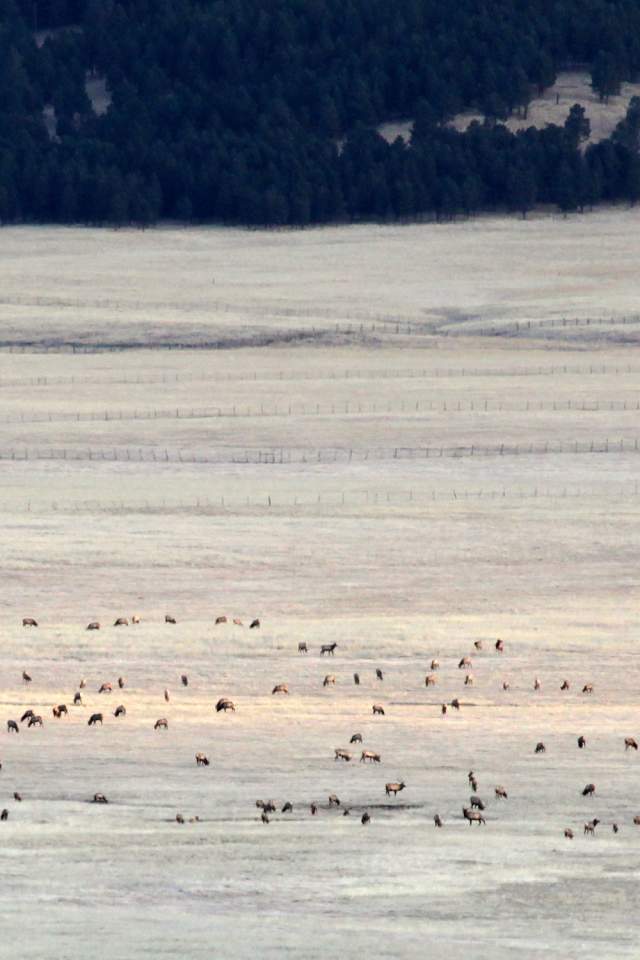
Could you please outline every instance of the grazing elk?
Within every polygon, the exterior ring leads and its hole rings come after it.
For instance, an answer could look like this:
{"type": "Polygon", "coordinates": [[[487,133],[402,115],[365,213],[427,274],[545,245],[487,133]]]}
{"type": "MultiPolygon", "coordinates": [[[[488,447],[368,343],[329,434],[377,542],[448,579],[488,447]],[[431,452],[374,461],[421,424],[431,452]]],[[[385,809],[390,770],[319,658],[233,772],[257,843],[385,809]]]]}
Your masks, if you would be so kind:
{"type": "Polygon", "coordinates": [[[378,680],[383,681],[383,673],[381,669],[377,668],[375,672],[376,672],[376,676],[378,680]]]}
{"type": "Polygon", "coordinates": [[[326,675],[323,681],[323,687],[327,687],[329,685],[335,685],[336,681],[336,679],[334,675],[326,675]]]}
{"type": "Polygon", "coordinates": [[[99,694],[106,693],[111,693],[113,689],[113,685],[109,682],[105,682],[101,684],[101,685],[98,691],[99,694]]]}
{"type": "Polygon", "coordinates": [[[52,711],[54,718],[59,718],[64,715],[68,715],[68,709],[66,704],[62,704],[53,707],[52,711]]]}
{"type": "Polygon", "coordinates": [[[88,722],[88,726],[93,726],[99,722],[103,726],[103,713],[95,713],[90,716],[88,722]]]}
{"type": "Polygon", "coordinates": [[[306,642],[303,641],[298,643],[298,647],[297,647],[299,655],[300,654],[307,654],[308,652],[308,647],[306,642]]]}
{"type": "Polygon", "coordinates": [[[82,705],[82,698],[80,692],[76,692],[74,695],[73,703],[75,706],[80,705],[82,705]]]}
{"type": "Polygon", "coordinates": [[[592,694],[594,689],[593,685],[592,683],[588,683],[583,686],[582,691],[583,694],[592,694]]]}
{"type": "Polygon", "coordinates": [[[337,762],[337,760],[342,760],[347,762],[351,761],[352,757],[351,753],[344,749],[340,748],[335,748],[334,753],[335,754],[334,758],[337,762]]]}
{"type": "Polygon", "coordinates": [[[362,734],[360,733],[355,733],[350,737],[350,742],[351,744],[356,743],[362,743],[363,741],[362,734]]]}
{"type": "Polygon", "coordinates": [[[96,621],[92,621],[87,625],[86,629],[91,631],[100,629],[100,622],[96,621]]]}
{"type": "Polygon", "coordinates": [[[17,802],[22,802],[22,797],[20,793],[14,791],[13,796],[14,800],[17,802]]]}
{"type": "Polygon", "coordinates": [[[483,648],[483,644],[482,640],[478,640],[474,641],[474,646],[476,650],[482,650],[483,648]]]}
{"type": "Polygon", "coordinates": [[[361,752],[360,762],[364,762],[368,761],[370,762],[381,763],[381,754],[372,751],[366,750],[361,752]]]}
{"type": "Polygon", "coordinates": [[[114,712],[114,717],[126,716],[126,709],[124,705],[119,705],[114,712]]]}
{"type": "Polygon", "coordinates": [[[251,621],[251,622],[249,626],[249,629],[255,629],[260,628],[261,624],[260,619],[256,618],[251,621]]]}
{"type": "Polygon", "coordinates": [[[227,698],[221,698],[217,701],[215,709],[217,713],[218,712],[224,711],[225,713],[230,710],[235,713],[235,705],[233,701],[227,698]]]}
{"type": "Polygon", "coordinates": [[[19,733],[19,729],[18,725],[15,720],[9,719],[7,722],[7,732],[10,733],[14,732],[15,733],[19,733]]]}
{"type": "Polygon", "coordinates": [[[129,622],[128,618],[124,617],[119,617],[114,621],[114,625],[115,627],[122,626],[128,626],[129,622]]]}
{"type": "Polygon", "coordinates": [[[574,839],[574,832],[570,828],[566,828],[565,830],[564,828],[564,837],[568,839],[574,839]]]}
{"type": "Polygon", "coordinates": [[[385,715],[385,711],[382,705],[377,704],[373,704],[372,709],[373,715],[385,715]]]}
{"type": "Polygon", "coordinates": [[[485,809],[485,805],[481,798],[474,793],[470,798],[470,805],[472,809],[477,809],[482,811],[485,809]]]}
{"type": "Polygon", "coordinates": [[[22,723],[31,718],[34,714],[34,713],[33,709],[29,708],[23,714],[20,719],[20,723],[22,723]]]}
{"type": "Polygon", "coordinates": [[[227,624],[227,616],[222,615],[217,617],[216,617],[214,626],[215,625],[227,624]]]}
{"type": "Polygon", "coordinates": [[[274,686],[272,690],[272,695],[277,694],[289,694],[288,684],[282,683],[274,686]]]}
{"type": "Polygon", "coordinates": [[[30,684],[28,683],[32,682],[32,678],[27,672],[23,670],[22,674],[22,678],[25,683],[26,684],[30,684]]]}
{"type": "Polygon", "coordinates": [[[585,797],[589,796],[593,796],[596,791],[595,784],[591,783],[586,784],[581,793],[585,797]]]}
{"type": "Polygon", "coordinates": [[[168,720],[165,718],[159,718],[154,725],[154,730],[164,729],[167,730],[168,728],[168,720]]]}
{"type": "Polygon", "coordinates": [[[568,691],[570,688],[570,684],[567,680],[563,680],[563,681],[560,688],[561,691],[568,691]]]}
{"type": "Polygon", "coordinates": [[[108,801],[106,797],[103,793],[95,793],[90,803],[101,804],[108,804],[108,801]]]}
{"type": "Polygon", "coordinates": [[[284,813],[293,812],[293,807],[291,802],[287,801],[288,802],[285,802],[281,809],[281,813],[284,813]]]}
{"type": "Polygon", "coordinates": [[[577,744],[579,749],[583,749],[586,745],[586,741],[585,737],[581,735],[577,739],[577,744]]]}
{"type": "Polygon", "coordinates": [[[458,669],[469,668],[473,665],[470,657],[465,656],[459,661],[458,665],[458,669]]]}
{"type": "Polygon", "coordinates": [[[195,755],[195,758],[197,766],[209,766],[209,760],[205,754],[201,752],[197,752],[195,755]]]}
{"type": "Polygon", "coordinates": [[[169,614],[165,614],[164,620],[165,624],[171,624],[176,625],[177,622],[175,617],[169,614]]]}
{"type": "Polygon", "coordinates": [[[494,792],[496,799],[508,799],[508,794],[504,787],[500,786],[496,786],[494,792]]]}
{"type": "Polygon", "coordinates": [[[539,741],[536,745],[535,749],[535,753],[537,754],[546,752],[546,748],[544,743],[539,741]]]}
{"type": "Polygon", "coordinates": [[[393,795],[397,797],[397,793],[405,789],[406,785],[404,781],[399,782],[391,782],[385,784],[385,791],[387,796],[393,795]]]}
{"type": "Polygon", "coordinates": [[[625,749],[625,753],[629,748],[633,749],[637,751],[638,749],[638,744],[634,737],[627,737],[624,739],[625,749]]]}
{"type": "Polygon", "coordinates": [[[361,823],[362,825],[366,825],[370,823],[371,818],[368,812],[365,811],[362,815],[361,818],[361,823]]]}
{"type": "Polygon", "coordinates": [[[38,622],[34,618],[28,617],[22,618],[22,627],[38,627],[38,622]]]}
{"type": "Polygon", "coordinates": [[[29,718],[28,729],[34,726],[43,727],[43,718],[39,715],[34,715],[29,718]]]}
{"type": "Polygon", "coordinates": [[[437,682],[437,677],[433,674],[427,674],[425,678],[425,686],[427,687],[431,686],[435,686],[437,682]]]}
{"type": "Polygon", "coordinates": [[[333,642],[333,643],[321,645],[320,652],[321,657],[326,654],[333,656],[337,646],[337,642],[333,642]]]}
{"type": "Polygon", "coordinates": [[[463,807],[463,816],[468,822],[470,826],[475,822],[479,824],[486,824],[486,821],[481,812],[463,807]]]}

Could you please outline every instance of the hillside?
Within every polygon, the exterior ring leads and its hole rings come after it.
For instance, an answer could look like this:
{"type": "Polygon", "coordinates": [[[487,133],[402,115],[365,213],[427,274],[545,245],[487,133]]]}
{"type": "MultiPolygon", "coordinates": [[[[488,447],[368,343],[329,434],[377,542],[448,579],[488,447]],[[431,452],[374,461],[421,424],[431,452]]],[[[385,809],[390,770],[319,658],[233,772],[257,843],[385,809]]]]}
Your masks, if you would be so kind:
{"type": "Polygon", "coordinates": [[[526,212],[538,204],[553,204],[566,212],[616,200],[635,202],[640,196],[640,103],[632,98],[626,118],[607,139],[585,146],[592,131],[583,110],[566,108],[561,123],[527,127],[529,104],[553,85],[560,70],[577,65],[587,70],[603,110],[625,81],[634,82],[640,72],[640,9],[634,0],[530,0],[525,9],[513,0],[463,0],[454,6],[444,0],[313,0],[273,0],[269,5],[253,0],[0,0],[0,221],[150,223],[161,219],[270,225],[455,216],[490,209],[526,212]],[[411,140],[387,142],[376,129],[403,116],[415,118],[411,140]],[[468,112],[486,118],[457,131],[449,121],[468,112]]]}

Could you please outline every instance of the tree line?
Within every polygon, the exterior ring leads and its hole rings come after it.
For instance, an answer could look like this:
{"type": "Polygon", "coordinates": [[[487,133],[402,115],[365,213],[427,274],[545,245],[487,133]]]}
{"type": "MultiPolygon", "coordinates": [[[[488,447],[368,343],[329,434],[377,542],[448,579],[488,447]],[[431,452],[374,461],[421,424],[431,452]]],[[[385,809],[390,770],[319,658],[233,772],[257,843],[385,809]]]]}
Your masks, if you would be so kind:
{"type": "Polygon", "coordinates": [[[636,201],[640,195],[640,103],[634,100],[612,137],[584,149],[590,126],[582,108],[572,107],[564,124],[511,133],[502,121],[515,112],[525,119],[531,98],[552,84],[563,65],[581,63],[590,69],[594,88],[604,101],[640,74],[640,5],[634,0],[458,0],[304,0],[47,0],[0,0],[0,221],[150,224],[160,219],[264,225],[291,225],[365,219],[447,218],[489,209],[510,209],[525,214],[538,203],[553,204],[563,211],[582,210],[601,201],[636,201]],[[412,117],[411,141],[387,143],[375,130],[382,121],[412,117]],[[86,80],[105,77],[111,101],[105,114],[96,116],[87,93],[86,80]],[[487,118],[461,133],[448,124],[457,113],[472,108],[487,118]],[[45,125],[45,106],[53,119],[45,125]]]}

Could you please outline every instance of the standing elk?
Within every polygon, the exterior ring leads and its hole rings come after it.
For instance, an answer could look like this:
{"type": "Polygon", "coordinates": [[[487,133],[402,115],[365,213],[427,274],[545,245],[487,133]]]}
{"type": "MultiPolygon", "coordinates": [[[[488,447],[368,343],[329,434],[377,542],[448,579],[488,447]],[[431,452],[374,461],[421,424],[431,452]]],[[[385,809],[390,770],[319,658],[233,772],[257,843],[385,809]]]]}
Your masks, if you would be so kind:
{"type": "Polygon", "coordinates": [[[537,677],[535,678],[534,679],[534,683],[533,687],[534,691],[538,691],[541,689],[541,685],[540,681],[537,677]]]}
{"type": "Polygon", "coordinates": [[[123,689],[125,685],[126,681],[124,677],[120,676],[117,681],[119,689],[123,689]]]}
{"type": "Polygon", "coordinates": [[[586,741],[585,737],[581,735],[577,739],[577,744],[579,749],[583,749],[586,745],[586,741]]]}
{"type": "Polygon", "coordinates": [[[215,709],[217,713],[218,712],[224,711],[225,713],[230,710],[235,713],[235,705],[233,701],[227,698],[221,698],[217,701],[215,709]]]}
{"type": "Polygon", "coordinates": [[[440,668],[440,664],[438,660],[433,658],[430,664],[430,670],[432,671],[436,671],[440,668]]]}
{"type": "Polygon", "coordinates": [[[358,673],[354,673],[353,675],[354,685],[360,685],[360,677],[358,673]]]}
{"type": "Polygon", "coordinates": [[[34,726],[43,727],[43,718],[39,715],[34,715],[29,718],[28,729],[34,726]]]}
{"type": "Polygon", "coordinates": [[[568,839],[574,839],[574,832],[570,828],[566,828],[564,831],[564,837],[568,839]]]}
{"type": "Polygon", "coordinates": [[[129,622],[128,618],[124,617],[119,617],[114,621],[114,625],[115,627],[122,626],[129,626],[129,622]]]}
{"type": "Polygon", "coordinates": [[[633,749],[637,751],[638,749],[638,744],[634,737],[627,737],[624,739],[625,749],[625,753],[629,748],[633,749]]]}
{"type": "Polygon", "coordinates": [[[82,705],[82,698],[80,692],[75,692],[73,702],[74,706],[82,705]]]}
{"type": "Polygon", "coordinates": [[[308,654],[308,650],[307,643],[303,641],[298,643],[298,647],[297,647],[299,655],[300,654],[308,654]]]}
{"type": "Polygon", "coordinates": [[[90,803],[101,804],[108,804],[108,801],[106,797],[103,793],[95,793],[90,803]]]}
{"type": "Polygon", "coordinates": [[[470,657],[466,656],[461,658],[458,664],[458,669],[469,668],[473,665],[470,657]]]}
{"type": "Polygon", "coordinates": [[[563,680],[563,681],[560,688],[561,691],[568,691],[570,688],[570,684],[567,680],[563,680]]]}
{"type": "Polygon", "coordinates": [[[350,762],[352,758],[351,753],[344,749],[340,748],[335,748],[334,753],[335,754],[334,758],[337,762],[337,760],[342,760],[346,762],[350,762]]]}
{"type": "Polygon", "coordinates": [[[140,623],[142,618],[138,615],[133,615],[131,618],[131,623],[135,625],[140,623]]]}
{"type": "Polygon", "coordinates": [[[334,675],[326,675],[323,681],[323,687],[327,687],[329,685],[335,685],[336,681],[336,679],[334,675]]]}
{"type": "Polygon", "coordinates": [[[437,812],[434,816],[434,823],[435,827],[439,828],[443,827],[443,822],[439,814],[437,812]]]}
{"type": "Polygon", "coordinates": [[[508,794],[504,787],[500,786],[496,786],[494,792],[496,799],[508,799],[508,794]]]}
{"type": "Polygon", "coordinates": [[[377,668],[375,672],[376,672],[376,676],[378,680],[383,681],[383,673],[381,669],[377,668]]]}
{"type": "Polygon", "coordinates": [[[182,674],[181,677],[181,681],[183,686],[188,686],[189,680],[188,682],[188,677],[186,674],[182,674]]]}
{"type": "Polygon", "coordinates": [[[368,761],[370,762],[381,763],[381,754],[372,751],[366,750],[361,752],[360,762],[364,762],[368,761]]]}
{"type": "Polygon", "coordinates": [[[390,782],[385,784],[385,791],[387,796],[394,795],[394,797],[400,792],[406,788],[406,785],[404,781],[399,782],[390,782]]]}
{"type": "Polygon", "coordinates": [[[351,744],[356,743],[362,743],[363,741],[362,734],[360,733],[355,733],[350,737],[350,742],[351,744]]]}
{"type": "Polygon", "coordinates": [[[484,817],[481,812],[463,807],[463,816],[468,822],[470,826],[475,822],[476,823],[485,825],[486,821],[484,817]]]}
{"type": "Polygon", "coordinates": [[[321,657],[326,654],[333,656],[337,646],[337,642],[333,642],[333,643],[321,645],[320,652],[321,657]]]}
{"type": "Polygon", "coordinates": [[[201,752],[197,752],[195,755],[196,764],[199,766],[209,766],[209,760],[205,754],[201,752]]]}
{"type": "Polygon", "coordinates": [[[460,702],[458,698],[454,698],[450,703],[451,707],[459,711],[460,709],[460,702]]]}
{"type": "Polygon", "coordinates": [[[599,823],[599,819],[595,818],[594,819],[584,824],[584,834],[590,834],[591,836],[595,836],[595,829],[599,823]]]}
{"type": "Polygon", "coordinates": [[[464,684],[466,686],[470,686],[474,684],[474,676],[471,674],[467,674],[465,675],[464,684]]]}
{"type": "Polygon", "coordinates": [[[361,818],[361,824],[364,825],[368,825],[370,822],[371,818],[369,813],[365,811],[362,815],[361,818]]]}
{"type": "Polygon", "coordinates": [[[68,715],[68,709],[66,704],[62,704],[53,707],[52,711],[54,718],[59,718],[64,715],[68,715]]]}
{"type": "Polygon", "coordinates": [[[22,678],[26,685],[27,684],[31,682],[32,682],[32,678],[27,672],[23,670],[22,674],[22,678]]]}
{"type": "Polygon", "coordinates": [[[22,619],[22,627],[38,627],[38,622],[34,618],[30,617],[26,617],[22,619]]]}
{"type": "Polygon", "coordinates": [[[121,716],[126,716],[126,709],[124,705],[119,705],[114,712],[114,717],[118,718],[121,716]]]}
{"type": "Polygon", "coordinates": [[[373,704],[372,709],[373,715],[385,715],[385,711],[382,705],[377,704],[373,704]]]}
{"type": "Polygon", "coordinates": [[[330,807],[335,806],[340,806],[341,804],[340,799],[335,794],[331,794],[328,798],[329,805],[330,807]]]}
{"type": "Polygon", "coordinates": [[[113,685],[109,682],[105,682],[101,684],[101,685],[98,691],[99,694],[106,693],[111,693],[113,689],[113,685]]]}
{"type": "Polygon", "coordinates": [[[498,639],[495,644],[495,648],[497,651],[502,653],[504,650],[504,642],[500,639],[498,639]]]}
{"type": "Polygon", "coordinates": [[[214,625],[219,625],[228,623],[227,622],[227,616],[222,615],[216,617],[214,625]]]}
{"type": "Polygon", "coordinates": [[[92,621],[87,625],[86,629],[91,631],[100,629],[100,622],[96,621],[92,621]]]}
{"type": "Polygon", "coordinates": [[[546,752],[546,748],[544,743],[539,741],[536,745],[535,749],[535,753],[537,754],[546,752]]]}
{"type": "Polygon", "coordinates": [[[435,686],[437,682],[437,677],[433,674],[427,674],[425,678],[425,686],[427,687],[431,686],[435,686]]]}

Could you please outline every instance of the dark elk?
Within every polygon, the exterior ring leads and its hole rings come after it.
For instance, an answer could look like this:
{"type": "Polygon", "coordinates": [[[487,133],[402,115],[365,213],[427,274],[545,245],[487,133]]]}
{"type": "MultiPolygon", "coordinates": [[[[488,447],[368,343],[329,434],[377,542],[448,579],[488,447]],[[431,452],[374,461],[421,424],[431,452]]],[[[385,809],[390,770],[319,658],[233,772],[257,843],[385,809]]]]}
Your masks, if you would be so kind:
{"type": "Polygon", "coordinates": [[[111,682],[105,682],[101,684],[98,693],[111,693],[113,689],[111,682]]]}
{"type": "Polygon", "coordinates": [[[298,643],[298,653],[304,654],[308,653],[308,650],[307,643],[303,641],[298,643]]]}
{"type": "Polygon", "coordinates": [[[483,644],[482,640],[478,640],[474,641],[474,648],[477,650],[482,650],[483,648],[483,644]]]}
{"type": "Polygon", "coordinates": [[[261,624],[259,618],[254,618],[251,622],[249,626],[249,629],[256,629],[260,628],[261,624]]]}
{"type": "Polygon", "coordinates": [[[22,627],[38,627],[38,623],[35,619],[30,617],[22,618],[22,627]]]}
{"type": "Polygon", "coordinates": [[[626,737],[624,741],[625,745],[625,751],[631,748],[637,751],[638,749],[638,744],[636,740],[632,737],[626,737]]]}
{"type": "Polygon", "coordinates": [[[363,741],[362,734],[360,733],[355,733],[351,736],[350,741],[350,743],[362,743],[363,741]]]}
{"type": "Polygon", "coordinates": [[[583,749],[586,745],[586,741],[585,737],[581,735],[581,736],[578,737],[577,742],[579,749],[583,749]]]}
{"type": "Polygon", "coordinates": [[[385,711],[382,705],[377,704],[373,704],[372,709],[373,715],[385,715],[385,711]]]}
{"type": "Polygon", "coordinates": [[[23,714],[20,719],[21,724],[22,723],[31,718],[34,714],[34,713],[33,709],[29,708],[23,714]]]}
{"type": "Polygon", "coordinates": [[[377,668],[376,671],[376,676],[378,680],[383,681],[383,673],[381,669],[377,668]]]}
{"type": "Polygon", "coordinates": [[[74,705],[82,705],[82,698],[80,692],[76,692],[74,695],[74,699],[73,701],[74,705]]]}
{"type": "Polygon", "coordinates": [[[227,617],[225,616],[217,616],[215,620],[215,625],[218,625],[227,623],[227,617]]]}
{"type": "Polygon", "coordinates": [[[195,754],[196,765],[201,766],[209,766],[209,760],[205,754],[201,752],[195,754]]]}
{"type": "Polygon", "coordinates": [[[592,694],[594,689],[593,685],[594,684],[588,683],[583,686],[582,691],[583,694],[592,694]]]}
{"type": "Polygon", "coordinates": [[[124,677],[120,676],[119,678],[118,676],[118,685],[119,689],[123,689],[125,685],[125,681],[126,682],[124,677]]]}
{"type": "Polygon", "coordinates": [[[323,687],[326,687],[330,685],[335,685],[336,681],[336,679],[334,675],[326,675],[323,681],[323,687]]]}
{"type": "Polygon", "coordinates": [[[536,745],[535,749],[535,753],[537,754],[546,752],[546,748],[543,742],[538,742],[536,745]]]}
{"type": "Polygon", "coordinates": [[[289,694],[288,684],[282,683],[274,686],[272,690],[272,695],[277,694],[289,694]]]}
{"type": "Polygon", "coordinates": [[[601,822],[596,818],[584,824],[584,834],[589,834],[595,837],[595,829],[597,825],[601,822]]]}
{"type": "Polygon", "coordinates": [[[478,811],[466,808],[463,807],[463,814],[464,818],[468,821],[470,826],[474,823],[482,824],[486,824],[486,821],[482,814],[478,811]]]}
{"type": "Polygon", "coordinates": [[[365,811],[362,815],[361,819],[361,823],[362,825],[366,825],[370,823],[371,818],[369,813],[365,811]]]}
{"type": "Polygon", "coordinates": [[[108,801],[105,795],[101,793],[95,793],[90,803],[101,804],[107,804],[108,801]]]}
{"type": "Polygon", "coordinates": [[[287,801],[288,802],[285,802],[281,809],[281,813],[284,813],[293,812],[293,806],[291,802],[287,801]]]}
{"type": "Polygon", "coordinates": [[[573,831],[569,828],[564,829],[564,837],[568,839],[574,839],[574,835],[573,831]]]}
{"type": "Polygon", "coordinates": [[[217,713],[222,711],[226,712],[230,710],[235,713],[235,705],[233,701],[227,698],[221,698],[217,701],[215,709],[217,713]]]}
{"type": "Polygon", "coordinates": [[[174,624],[174,626],[177,622],[176,619],[172,615],[166,614],[165,615],[164,622],[167,624],[174,624]]]}
{"type": "Polygon", "coordinates": [[[595,784],[589,783],[583,788],[582,792],[582,796],[593,796],[596,790],[595,784]]]}
{"type": "Polygon", "coordinates": [[[168,729],[168,720],[165,718],[159,718],[154,725],[154,730],[164,729],[168,729]]]}
{"type": "Polygon", "coordinates": [[[475,794],[470,797],[470,805],[472,809],[477,809],[482,811],[485,809],[485,805],[481,798],[475,794]]]}
{"type": "Polygon", "coordinates": [[[434,825],[438,828],[444,827],[443,826],[443,822],[439,814],[436,813],[434,816],[434,825]]]}
{"type": "Polygon", "coordinates": [[[34,715],[29,718],[28,727],[36,726],[41,727],[43,726],[43,720],[41,716],[37,715],[34,715]]]}
{"type": "Polygon", "coordinates": [[[95,713],[90,716],[88,722],[88,726],[92,726],[98,723],[103,724],[103,713],[95,713]]]}
{"type": "Polygon", "coordinates": [[[22,675],[22,677],[23,681],[27,684],[31,682],[32,682],[32,678],[27,672],[23,670],[22,675]]]}
{"type": "Polygon", "coordinates": [[[8,733],[14,732],[15,733],[19,733],[19,729],[18,725],[15,721],[11,719],[7,721],[7,729],[8,733]]]}
{"type": "Polygon", "coordinates": [[[567,691],[570,689],[570,685],[568,681],[564,680],[561,685],[560,689],[562,690],[560,691],[567,691]]]}
{"type": "Polygon", "coordinates": [[[100,628],[100,623],[97,621],[92,621],[87,625],[86,629],[89,630],[99,630],[100,628]]]}
{"type": "Polygon", "coordinates": [[[59,718],[64,715],[68,715],[68,709],[66,704],[62,704],[53,707],[52,711],[54,718],[59,718]]]}
{"type": "Polygon", "coordinates": [[[124,705],[119,705],[114,712],[114,717],[126,716],[126,709],[124,705]]]}
{"type": "Polygon", "coordinates": [[[125,617],[119,617],[114,621],[114,625],[115,627],[122,626],[128,626],[129,624],[129,620],[125,617]]]}
{"type": "Polygon", "coordinates": [[[9,814],[9,813],[8,809],[4,808],[0,814],[0,821],[4,821],[8,820],[9,814]]]}
{"type": "Polygon", "coordinates": [[[327,654],[333,656],[338,642],[334,642],[330,644],[325,644],[321,645],[320,652],[320,656],[327,654]]]}
{"type": "Polygon", "coordinates": [[[504,642],[500,639],[498,639],[495,644],[495,648],[497,651],[502,653],[504,650],[504,642]]]}
{"type": "Polygon", "coordinates": [[[188,677],[186,674],[182,674],[181,677],[181,681],[183,686],[188,686],[188,677]]]}
{"type": "Polygon", "coordinates": [[[360,677],[358,673],[354,673],[353,676],[354,684],[356,685],[360,685],[360,677]]]}

